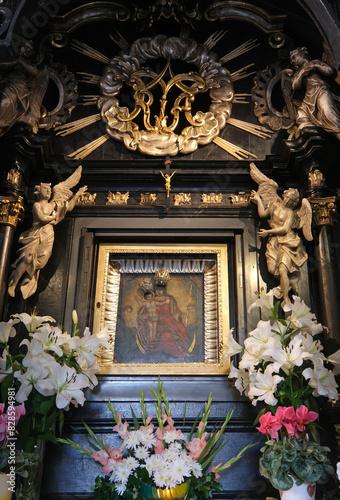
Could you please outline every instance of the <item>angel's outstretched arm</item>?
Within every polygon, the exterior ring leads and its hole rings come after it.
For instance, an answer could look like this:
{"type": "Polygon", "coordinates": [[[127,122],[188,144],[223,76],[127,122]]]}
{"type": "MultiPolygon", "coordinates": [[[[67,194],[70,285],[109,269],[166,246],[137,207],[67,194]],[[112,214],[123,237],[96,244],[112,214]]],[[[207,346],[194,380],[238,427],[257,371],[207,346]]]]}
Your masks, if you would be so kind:
{"type": "Polygon", "coordinates": [[[257,203],[259,217],[261,218],[265,218],[269,217],[270,213],[269,208],[265,209],[263,202],[260,196],[257,192],[253,190],[251,193],[251,195],[250,199],[255,202],[257,203]]]}
{"type": "Polygon", "coordinates": [[[67,211],[72,211],[76,203],[80,196],[81,196],[86,192],[87,188],[87,186],[84,186],[78,190],[67,203],[67,211]]]}

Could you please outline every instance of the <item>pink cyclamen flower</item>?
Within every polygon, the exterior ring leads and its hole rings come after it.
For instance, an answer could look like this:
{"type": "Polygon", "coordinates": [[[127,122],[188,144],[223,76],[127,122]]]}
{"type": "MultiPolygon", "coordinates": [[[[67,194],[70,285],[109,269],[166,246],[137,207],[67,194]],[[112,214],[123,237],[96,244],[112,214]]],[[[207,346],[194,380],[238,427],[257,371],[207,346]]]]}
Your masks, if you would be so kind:
{"type": "Polygon", "coordinates": [[[296,426],[297,420],[295,410],[293,406],[289,406],[291,407],[278,407],[278,408],[275,415],[279,423],[285,427],[287,431],[288,435],[298,437],[298,434],[296,426]]]}
{"type": "Polygon", "coordinates": [[[303,405],[296,409],[296,416],[297,422],[296,424],[299,431],[304,431],[306,427],[307,424],[311,422],[316,420],[318,418],[318,414],[317,413],[313,411],[309,411],[307,407],[303,405]]]}
{"type": "Polygon", "coordinates": [[[281,422],[278,421],[277,417],[273,415],[269,412],[266,413],[260,417],[259,421],[260,425],[260,426],[256,428],[263,434],[269,434],[272,439],[278,439],[278,430],[280,430],[282,426],[281,422]]]}

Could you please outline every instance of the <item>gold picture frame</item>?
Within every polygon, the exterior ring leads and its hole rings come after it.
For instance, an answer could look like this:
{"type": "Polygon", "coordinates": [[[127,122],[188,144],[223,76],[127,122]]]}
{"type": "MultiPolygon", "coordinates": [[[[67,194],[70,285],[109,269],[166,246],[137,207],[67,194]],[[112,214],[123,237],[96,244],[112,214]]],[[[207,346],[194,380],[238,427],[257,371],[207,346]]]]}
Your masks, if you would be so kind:
{"type": "Polygon", "coordinates": [[[126,244],[122,245],[108,244],[100,244],[98,253],[93,331],[98,332],[106,325],[109,331],[111,349],[107,349],[100,355],[101,374],[140,375],[154,374],[167,375],[222,375],[228,373],[229,365],[222,361],[221,347],[229,329],[228,259],[227,245],[155,244],[126,244]]]}

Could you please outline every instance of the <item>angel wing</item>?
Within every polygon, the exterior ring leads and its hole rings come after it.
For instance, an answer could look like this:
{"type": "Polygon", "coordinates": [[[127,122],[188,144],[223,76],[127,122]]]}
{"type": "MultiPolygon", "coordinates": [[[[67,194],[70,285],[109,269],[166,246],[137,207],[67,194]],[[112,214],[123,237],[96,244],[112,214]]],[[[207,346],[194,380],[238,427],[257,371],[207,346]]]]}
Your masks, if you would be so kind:
{"type": "Polygon", "coordinates": [[[250,165],[250,174],[252,178],[259,186],[257,193],[259,194],[266,208],[267,208],[269,204],[277,198],[278,184],[273,180],[264,175],[256,166],[253,162],[250,165]]]}
{"type": "Polygon", "coordinates": [[[64,181],[59,183],[53,187],[53,196],[52,201],[57,202],[63,202],[68,201],[72,197],[73,193],[70,188],[74,187],[80,180],[82,171],[82,167],[80,166],[64,181]]]}
{"type": "Polygon", "coordinates": [[[312,210],[311,206],[309,202],[306,198],[302,198],[301,207],[295,212],[296,218],[296,222],[295,227],[302,230],[304,236],[308,241],[312,241],[313,237],[311,229],[312,223],[312,210]]]}

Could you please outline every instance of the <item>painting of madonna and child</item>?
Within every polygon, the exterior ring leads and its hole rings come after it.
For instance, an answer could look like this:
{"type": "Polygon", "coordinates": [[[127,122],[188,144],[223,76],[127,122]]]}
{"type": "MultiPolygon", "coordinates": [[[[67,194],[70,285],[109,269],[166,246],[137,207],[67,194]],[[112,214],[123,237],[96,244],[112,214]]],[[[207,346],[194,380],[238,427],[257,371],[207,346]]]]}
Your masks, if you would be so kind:
{"type": "Polygon", "coordinates": [[[160,269],[155,274],[121,273],[114,355],[115,361],[119,363],[171,363],[204,362],[204,273],[176,273],[170,274],[166,269],[160,269]]]}

